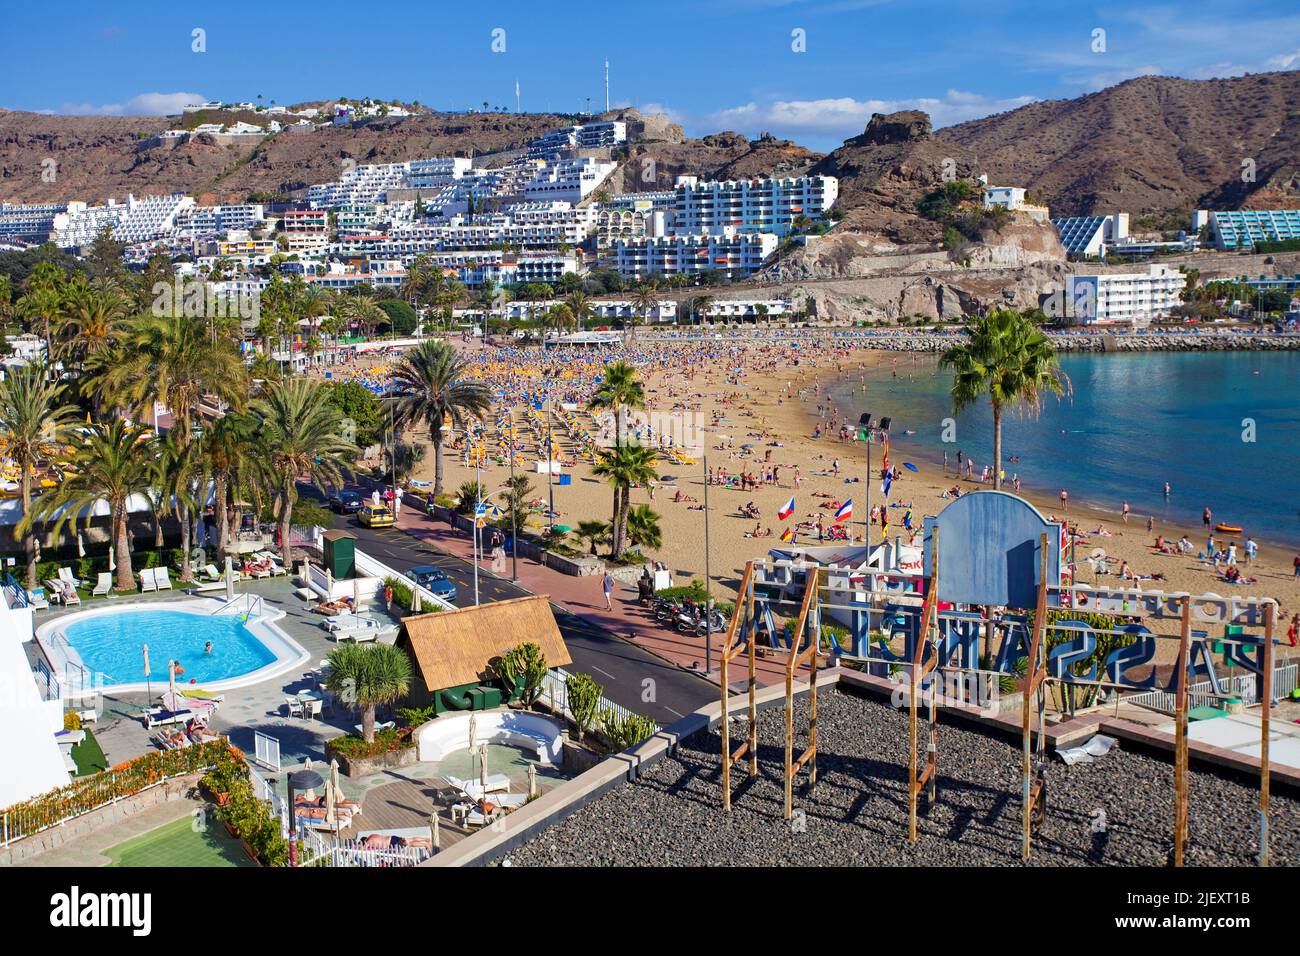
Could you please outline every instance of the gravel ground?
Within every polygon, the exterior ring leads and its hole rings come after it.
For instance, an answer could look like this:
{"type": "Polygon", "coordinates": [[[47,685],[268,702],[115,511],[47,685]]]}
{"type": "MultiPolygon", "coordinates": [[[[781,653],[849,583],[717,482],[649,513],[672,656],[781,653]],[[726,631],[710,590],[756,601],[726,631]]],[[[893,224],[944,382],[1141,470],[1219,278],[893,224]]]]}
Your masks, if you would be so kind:
{"type": "MultiPolygon", "coordinates": [[[[1017,745],[951,725],[940,724],[938,801],[927,816],[923,805],[917,844],[906,841],[907,712],[836,690],[819,694],[819,781],[812,794],[795,791],[795,820],[783,820],[784,719],[780,708],[759,714],[759,778],[746,784],[743,766],[733,773],[733,812],[725,818],[720,805],[720,736],[704,732],[682,743],[677,756],[659,761],[637,783],[621,786],[508,854],[513,866],[905,865],[954,866],[1019,864],[1021,836],[1020,751],[1017,745]]],[[[1167,865],[1172,859],[1173,765],[1117,746],[1095,763],[1067,767],[1054,756],[1048,772],[1049,809],[1046,824],[1034,841],[1034,865],[1167,865]],[[1101,818],[1104,810],[1104,832],[1093,832],[1101,818]]],[[[1257,847],[1258,793],[1254,785],[1192,769],[1187,863],[1198,866],[1253,865],[1257,847]]],[[[1300,861],[1300,800],[1274,792],[1271,802],[1272,864],[1295,865],[1300,861]]],[[[801,697],[795,731],[807,721],[806,703],[801,697]]],[[[734,724],[733,744],[745,732],[742,722],[734,724]]]]}

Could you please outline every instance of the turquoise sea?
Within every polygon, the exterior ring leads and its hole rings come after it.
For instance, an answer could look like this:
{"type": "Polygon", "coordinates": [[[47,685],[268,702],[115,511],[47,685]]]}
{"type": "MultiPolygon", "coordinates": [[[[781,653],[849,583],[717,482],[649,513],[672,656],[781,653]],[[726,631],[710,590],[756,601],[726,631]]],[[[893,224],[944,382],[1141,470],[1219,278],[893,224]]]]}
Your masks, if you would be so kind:
{"type": "MultiPolygon", "coordinates": [[[[1063,398],[1047,397],[1038,417],[1013,412],[1004,418],[1004,466],[1008,480],[1017,471],[1025,488],[1053,494],[1066,487],[1072,500],[1117,512],[1126,499],[1135,515],[1153,514],[1173,523],[1199,526],[1203,507],[1211,507],[1215,521],[1239,525],[1261,540],[1300,546],[1300,351],[1269,353],[1150,353],[1063,355],[1060,362],[1072,386],[1063,398]],[[1173,492],[1166,500],[1162,488],[1168,480],[1173,492]]],[[[987,402],[952,417],[949,374],[938,370],[936,359],[904,357],[830,386],[837,405],[855,420],[862,410],[893,417],[891,438],[895,461],[941,462],[945,451],[954,462],[959,449],[980,467],[992,459],[992,422],[987,402]],[[955,442],[942,441],[944,418],[956,417],[955,442]]]]}

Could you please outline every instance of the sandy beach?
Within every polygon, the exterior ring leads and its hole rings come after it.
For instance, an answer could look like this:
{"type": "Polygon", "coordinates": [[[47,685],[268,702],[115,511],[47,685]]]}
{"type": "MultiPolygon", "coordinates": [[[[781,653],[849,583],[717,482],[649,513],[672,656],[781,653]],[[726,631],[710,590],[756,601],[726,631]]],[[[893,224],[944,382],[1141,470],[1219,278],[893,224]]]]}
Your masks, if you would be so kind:
{"type": "MultiPolygon", "coordinates": [[[[757,475],[776,469],[776,481],[743,491],[716,485],[710,487],[710,573],[720,598],[731,599],[746,561],[764,558],[788,523],[821,521],[830,528],[837,504],[853,498],[852,536],[860,543],[866,531],[864,499],[865,445],[840,438],[840,425],[856,423],[858,409],[837,409],[825,398],[828,383],[850,379],[865,366],[895,361],[895,356],[864,350],[792,349],[788,344],[741,345],[685,361],[679,351],[660,362],[640,360],[648,411],[692,416],[703,425],[703,450],[692,466],[661,461],[658,487],[632,489],[632,505],[649,503],[660,516],[664,547],[654,555],[671,569],[678,584],[704,577],[704,453],[710,470],[757,475]],[[785,523],[776,513],[793,494],[796,513],[785,523]],[[740,513],[751,500],[760,512],[757,521],[740,513]],[[755,539],[756,529],[771,535],[755,539]]],[[[1204,547],[1204,530],[1158,522],[1148,534],[1145,515],[1132,515],[1126,525],[1118,513],[1081,504],[1087,489],[1073,489],[1066,515],[1089,539],[1078,545],[1080,583],[1094,582],[1084,558],[1095,548],[1103,548],[1116,573],[1124,562],[1137,576],[1162,575],[1161,580],[1142,580],[1143,589],[1274,597],[1281,605],[1276,636],[1284,641],[1287,622],[1300,607],[1300,578],[1292,573],[1292,552],[1261,542],[1258,560],[1247,566],[1240,557],[1242,575],[1258,579],[1251,585],[1228,585],[1194,555],[1204,547]],[[1191,556],[1151,553],[1156,534],[1176,543],[1183,533],[1194,543],[1191,556]]],[[[937,514],[948,502],[943,493],[957,485],[965,493],[991,487],[943,471],[942,464],[914,458],[920,474],[903,470],[890,493],[890,534],[903,534],[903,513],[910,506],[912,528],[920,529],[923,516],[937,514]]],[[[557,523],[573,526],[586,519],[609,520],[612,494],[557,426],[554,430],[563,458],[574,461],[571,484],[554,488],[557,523]]],[[[444,487],[451,493],[475,475],[460,450],[446,450],[444,487]]],[[[537,449],[527,429],[522,430],[527,453],[516,457],[516,468],[532,472],[536,499],[547,497],[546,476],[536,474],[537,449]]],[[[499,489],[509,476],[508,466],[488,456],[482,478],[488,490],[499,489]]],[[[1060,516],[1059,500],[1025,491],[1021,494],[1047,516],[1060,516]]],[[[880,503],[880,445],[873,446],[872,503],[880,503]]],[[[433,481],[433,457],[429,455],[412,476],[420,482],[433,481]]],[[[577,414],[595,434],[600,425],[583,410],[577,414]]],[[[980,460],[988,460],[990,449],[967,449],[980,460]]],[[[1097,583],[1115,585],[1120,579],[1112,572],[1097,583]]],[[[799,543],[817,543],[815,535],[799,535],[799,543]]],[[[869,384],[861,407],[872,407],[869,384]]]]}

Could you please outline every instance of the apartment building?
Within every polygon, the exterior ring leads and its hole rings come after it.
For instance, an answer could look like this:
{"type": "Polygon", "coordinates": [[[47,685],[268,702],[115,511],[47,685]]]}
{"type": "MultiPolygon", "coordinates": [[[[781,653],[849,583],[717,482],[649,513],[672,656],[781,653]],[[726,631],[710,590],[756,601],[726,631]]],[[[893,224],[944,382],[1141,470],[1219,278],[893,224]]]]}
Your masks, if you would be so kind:
{"type": "Polygon", "coordinates": [[[186,211],[177,217],[175,231],[180,237],[193,238],[219,234],[233,229],[246,230],[265,221],[265,207],[261,204],[233,204],[226,205],[195,207],[186,211]]]}
{"type": "Polygon", "coordinates": [[[308,188],[307,199],[312,207],[318,209],[333,209],[377,204],[385,199],[388,189],[404,188],[410,167],[408,163],[358,165],[345,170],[336,182],[313,185],[308,188]]]}
{"type": "Polygon", "coordinates": [[[699,181],[694,177],[684,176],[677,180],[673,213],[673,229],[690,234],[709,232],[729,226],[743,232],[773,233],[781,237],[791,231],[793,219],[802,216],[812,220],[822,217],[829,211],[838,196],[838,179],[827,176],[789,177],[774,179],[699,181]]]}
{"type": "Polygon", "coordinates": [[[463,177],[471,169],[472,161],[467,158],[433,158],[421,160],[410,161],[405,184],[409,188],[435,188],[446,185],[463,177]]]}
{"type": "Polygon", "coordinates": [[[639,278],[661,275],[691,274],[715,269],[729,278],[743,278],[757,270],[768,256],[775,252],[779,241],[774,233],[740,233],[727,228],[717,233],[687,235],[647,236],[615,239],[610,245],[615,267],[622,276],[639,278]]]}
{"type": "Polygon", "coordinates": [[[611,148],[626,142],[626,123],[619,121],[593,121],[582,124],[551,130],[528,145],[528,156],[532,158],[545,158],[573,149],[611,148]]]}
{"type": "Polygon", "coordinates": [[[1143,324],[1155,318],[1166,315],[1181,302],[1181,295],[1186,283],[1186,276],[1177,269],[1164,265],[1151,265],[1145,272],[1074,275],[1067,279],[1064,304],[1066,316],[1081,324],[1106,323],[1132,323],[1143,324]]]}
{"type": "Polygon", "coordinates": [[[537,170],[532,179],[523,186],[523,196],[528,201],[564,201],[577,204],[594,192],[617,167],[616,163],[584,158],[566,159],[546,164],[537,170]]]}
{"type": "Polygon", "coordinates": [[[58,215],[68,213],[70,205],[77,206],[84,209],[85,204],[13,204],[0,201],[0,242],[20,241],[29,242],[43,242],[55,231],[55,220],[58,215]]]}
{"type": "Polygon", "coordinates": [[[1107,216],[1065,217],[1051,220],[1058,231],[1061,242],[1067,253],[1077,257],[1096,258],[1103,257],[1109,247],[1120,243],[1129,237],[1129,213],[1115,213],[1107,216]]]}
{"type": "Polygon", "coordinates": [[[1211,240],[1219,250],[1233,251],[1252,248],[1259,242],[1274,242],[1300,239],[1300,209],[1281,210],[1197,211],[1193,225],[1201,223],[1209,226],[1211,240]]]}

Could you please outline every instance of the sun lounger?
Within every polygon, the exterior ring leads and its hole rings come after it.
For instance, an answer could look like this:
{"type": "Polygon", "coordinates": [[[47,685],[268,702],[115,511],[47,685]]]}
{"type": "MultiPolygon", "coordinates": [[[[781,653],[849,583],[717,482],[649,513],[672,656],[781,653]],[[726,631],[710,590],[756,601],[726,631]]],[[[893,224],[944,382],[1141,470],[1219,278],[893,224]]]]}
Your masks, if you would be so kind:
{"type": "Polygon", "coordinates": [[[141,714],[147,729],[179,723],[184,723],[193,718],[200,715],[191,709],[175,710],[169,710],[159,707],[147,709],[141,714]]]}
{"type": "Polygon", "coordinates": [[[41,610],[47,609],[51,606],[44,588],[37,587],[26,592],[27,600],[28,605],[34,609],[41,610]]]}
{"type": "Polygon", "coordinates": [[[141,592],[143,593],[157,590],[157,586],[154,569],[146,568],[139,573],[140,585],[141,592]]]}
{"type": "MultiPolygon", "coordinates": [[[[377,731],[395,729],[396,725],[395,721],[386,721],[384,722],[376,722],[373,728],[377,731]]],[[[358,724],[354,725],[356,732],[359,734],[363,732],[363,724],[358,724]]]]}
{"type": "Polygon", "coordinates": [[[81,730],[66,730],[56,732],[54,735],[59,746],[69,750],[84,741],[86,736],[85,731],[81,730]]]}
{"type": "Polygon", "coordinates": [[[208,582],[222,580],[222,572],[213,564],[209,563],[202,568],[200,572],[208,582]]]}
{"type": "Polygon", "coordinates": [[[61,754],[64,762],[65,770],[72,774],[76,774],[78,769],[76,764],[69,751],[65,750],[61,750],[61,754]]]}
{"type": "Polygon", "coordinates": [[[70,567],[64,567],[59,569],[58,576],[61,581],[65,581],[74,588],[78,587],[83,583],[73,573],[70,567]]]}
{"type": "Polygon", "coordinates": [[[198,688],[187,688],[180,691],[181,696],[190,699],[198,701],[210,701],[216,704],[220,704],[224,702],[226,698],[224,694],[211,692],[198,688]]]}
{"type": "Polygon", "coordinates": [[[258,551],[254,555],[264,566],[269,566],[272,575],[282,575],[287,574],[287,570],[276,556],[267,551],[258,551]]]}
{"type": "Polygon", "coordinates": [[[465,794],[475,801],[482,799],[485,793],[492,799],[490,795],[509,791],[510,781],[506,774],[488,774],[486,789],[479,780],[464,780],[450,776],[444,778],[454,788],[465,794]]]}
{"type": "Polygon", "coordinates": [[[113,586],[112,572],[99,572],[97,578],[97,582],[92,592],[92,596],[108,595],[111,591],[113,586]]]}
{"type": "Polygon", "coordinates": [[[172,589],[172,584],[167,567],[159,567],[154,569],[155,575],[155,582],[157,590],[168,590],[172,589]]]}
{"type": "Polygon", "coordinates": [[[211,593],[225,591],[227,582],[223,579],[201,583],[188,589],[187,593],[192,594],[198,594],[211,593]]]}
{"type": "Polygon", "coordinates": [[[272,574],[270,567],[265,565],[246,562],[243,566],[242,573],[248,576],[257,579],[269,578],[272,574]]]}
{"type": "Polygon", "coordinates": [[[188,748],[193,742],[188,734],[180,730],[171,731],[163,730],[153,736],[152,740],[163,750],[176,750],[188,748]]]}
{"type": "Polygon", "coordinates": [[[55,594],[60,602],[67,606],[79,605],[81,601],[79,595],[74,587],[66,581],[57,578],[47,580],[46,584],[50,589],[51,593],[55,594]]]}

